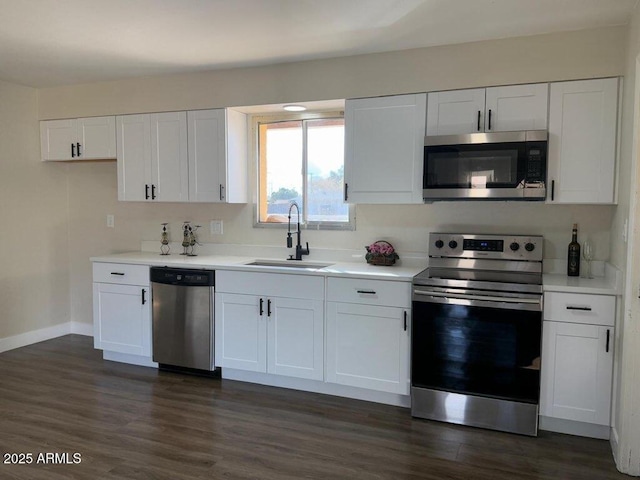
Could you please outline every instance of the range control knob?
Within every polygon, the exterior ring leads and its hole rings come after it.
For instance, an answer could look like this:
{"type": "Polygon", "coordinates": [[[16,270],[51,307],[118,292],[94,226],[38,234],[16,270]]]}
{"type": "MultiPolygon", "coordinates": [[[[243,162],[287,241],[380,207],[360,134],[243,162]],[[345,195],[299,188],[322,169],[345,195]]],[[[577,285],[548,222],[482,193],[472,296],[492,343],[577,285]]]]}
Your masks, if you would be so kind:
{"type": "Polygon", "coordinates": [[[515,252],[520,248],[520,245],[516,242],[512,242],[510,245],[510,249],[515,252]]]}
{"type": "Polygon", "coordinates": [[[444,242],[440,239],[435,242],[435,246],[439,249],[443,247],[444,246],[444,242]]]}
{"type": "Polygon", "coordinates": [[[449,241],[448,245],[451,249],[455,249],[458,245],[457,241],[453,240],[449,241]]]}
{"type": "Polygon", "coordinates": [[[529,252],[533,251],[535,249],[535,245],[533,243],[529,242],[525,244],[525,250],[529,252]]]}

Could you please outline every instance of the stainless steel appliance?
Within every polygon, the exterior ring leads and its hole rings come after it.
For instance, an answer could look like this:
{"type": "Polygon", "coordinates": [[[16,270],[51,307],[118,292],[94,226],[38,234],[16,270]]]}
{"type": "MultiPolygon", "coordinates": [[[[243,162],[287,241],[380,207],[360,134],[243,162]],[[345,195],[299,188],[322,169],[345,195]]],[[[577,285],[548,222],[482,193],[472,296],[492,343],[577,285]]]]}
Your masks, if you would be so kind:
{"type": "Polygon", "coordinates": [[[462,199],[535,200],[542,200],[546,199],[547,143],[548,135],[546,131],[521,131],[515,132],[476,133],[463,135],[439,136],[425,136],[423,184],[423,196],[425,201],[462,199]]]}
{"type": "Polygon", "coordinates": [[[214,345],[214,275],[214,271],[195,270],[160,267],[151,267],[153,346],[153,360],[159,363],[161,368],[172,369],[194,369],[204,371],[214,371],[214,345]]]}
{"type": "Polygon", "coordinates": [[[537,236],[441,234],[432,232],[429,239],[429,267],[414,278],[412,300],[412,370],[411,374],[412,416],[537,436],[539,394],[542,316],[542,259],[543,237],[537,236]]]}

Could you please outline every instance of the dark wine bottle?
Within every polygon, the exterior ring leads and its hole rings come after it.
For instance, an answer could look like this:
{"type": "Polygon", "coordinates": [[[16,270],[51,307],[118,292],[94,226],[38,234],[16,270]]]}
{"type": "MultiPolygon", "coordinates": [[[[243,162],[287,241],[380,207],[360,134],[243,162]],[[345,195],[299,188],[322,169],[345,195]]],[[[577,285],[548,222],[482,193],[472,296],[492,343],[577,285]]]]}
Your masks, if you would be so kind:
{"type": "Polygon", "coordinates": [[[572,240],[568,246],[567,274],[569,276],[579,276],[580,272],[580,245],[577,240],[577,224],[573,224],[572,236],[572,240]]]}

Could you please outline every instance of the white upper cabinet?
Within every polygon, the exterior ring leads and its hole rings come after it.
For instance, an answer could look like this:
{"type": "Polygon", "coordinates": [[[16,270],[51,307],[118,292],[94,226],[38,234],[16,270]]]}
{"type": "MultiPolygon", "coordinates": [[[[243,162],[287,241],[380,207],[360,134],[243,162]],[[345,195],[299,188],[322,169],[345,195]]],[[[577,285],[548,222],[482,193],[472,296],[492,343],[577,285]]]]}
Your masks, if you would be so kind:
{"type": "Polygon", "coordinates": [[[225,109],[188,111],[189,198],[190,202],[247,203],[247,124],[246,115],[236,111],[225,109]]]}
{"type": "Polygon", "coordinates": [[[615,193],[615,174],[618,108],[618,78],[551,83],[549,133],[548,181],[552,193],[548,197],[549,203],[598,203],[611,204],[616,202],[615,193]]]}
{"type": "Polygon", "coordinates": [[[187,202],[189,197],[188,182],[187,137],[186,112],[171,112],[167,113],[117,116],[118,199],[122,201],[148,201],[187,202]]]}
{"type": "Polygon", "coordinates": [[[547,126],[548,83],[521,85],[428,93],[427,136],[465,134],[483,132],[535,130],[545,130],[547,126]]]}
{"type": "Polygon", "coordinates": [[[187,202],[189,198],[189,193],[187,123],[186,112],[168,112],[166,113],[151,114],[150,118],[151,128],[151,150],[152,166],[151,171],[152,175],[150,180],[155,189],[155,201],[187,202]]]}
{"type": "Polygon", "coordinates": [[[547,83],[509,86],[486,88],[485,116],[486,120],[485,128],[486,132],[537,130],[547,130],[548,96],[549,87],[547,83]]]}
{"type": "Polygon", "coordinates": [[[477,89],[428,93],[427,126],[427,136],[444,135],[449,135],[478,132],[484,132],[485,88],[477,89]]]}
{"type": "Polygon", "coordinates": [[[245,115],[231,110],[218,109],[212,110],[117,116],[116,120],[118,172],[118,199],[122,201],[205,202],[228,203],[247,203],[247,124],[245,115]]]}
{"type": "Polygon", "coordinates": [[[348,203],[422,203],[422,180],[426,101],[426,94],[395,96],[347,100],[345,108],[345,200],[348,203]]]}
{"type": "Polygon", "coordinates": [[[40,121],[41,143],[41,156],[43,161],[59,161],[105,159],[111,159],[116,157],[116,140],[115,117],[111,116],[97,117],[59,120],[40,121]]]}

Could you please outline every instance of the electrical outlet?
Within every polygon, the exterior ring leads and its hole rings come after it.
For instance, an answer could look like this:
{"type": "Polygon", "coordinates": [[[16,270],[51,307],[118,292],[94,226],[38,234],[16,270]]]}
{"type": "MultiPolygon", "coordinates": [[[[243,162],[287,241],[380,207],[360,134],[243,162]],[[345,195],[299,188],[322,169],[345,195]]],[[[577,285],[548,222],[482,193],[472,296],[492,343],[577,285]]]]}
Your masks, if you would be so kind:
{"type": "Polygon", "coordinates": [[[211,234],[214,235],[222,235],[223,233],[223,221],[221,220],[213,220],[210,222],[210,226],[211,234]]]}
{"type": "Polygon", "coordinates": [[[107,227],[112,228],[114,228],[114,215],[109,214],[107,217],[106,221],[107,223],[107,227]]]}

